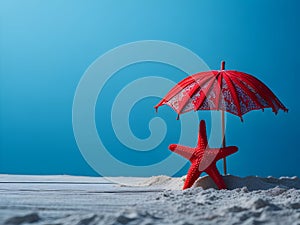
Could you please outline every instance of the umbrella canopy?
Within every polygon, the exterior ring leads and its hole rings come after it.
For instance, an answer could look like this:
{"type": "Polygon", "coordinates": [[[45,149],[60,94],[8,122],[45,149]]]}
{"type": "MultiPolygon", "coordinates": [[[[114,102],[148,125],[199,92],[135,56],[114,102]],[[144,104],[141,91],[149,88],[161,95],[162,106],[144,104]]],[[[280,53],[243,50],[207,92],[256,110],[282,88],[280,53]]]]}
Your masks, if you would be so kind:
{"type": "MultiPolygon", "coordinates": [[[[178,115],[177,119],[179,119],[179,115],[192,110],[196,111],[201,110],[220,110],[222,113],[222,125],[223,149],[226,145],[225,138],[225,134],[224,111],[228,112],[238,116],[243,120],[242,116],[249,111],[267,108],[271,108],[276,115],[280,109],[287,112],[288,110],[269,88],[263,83],[252,75],[246,73],[233,70],[225,70],[225,62],[221,61],[221,70],[215,70],[197,73],[186,78],[173,87],[161,101],[154,107],[156,110],[163,105],[168,105],[176,111],[178,115]]],[[[226,174],[226,160],[224,157],[224,174],[226,174]]]]}
{"type": "MultiPolygon", "coordinates": [[[[179,115],[192,110],[219,110],[228,112],[238,116],[242,119],[242,116],[249,111],[254,110],[267,108],[271,108],[276,115],[279,109],[287,112],[288,110],[268,87],[255,77],[246,73],[233,70],[211,70],[213,71],[202,72],[189,76],[180,82],[168,92],[166,96],[155,106],[156,109],[162,105],[168,105],[174,109],[177,113],[179,115]]],[[[222,62],[222,68],[224,68],[224,62],[222,62]]]]}

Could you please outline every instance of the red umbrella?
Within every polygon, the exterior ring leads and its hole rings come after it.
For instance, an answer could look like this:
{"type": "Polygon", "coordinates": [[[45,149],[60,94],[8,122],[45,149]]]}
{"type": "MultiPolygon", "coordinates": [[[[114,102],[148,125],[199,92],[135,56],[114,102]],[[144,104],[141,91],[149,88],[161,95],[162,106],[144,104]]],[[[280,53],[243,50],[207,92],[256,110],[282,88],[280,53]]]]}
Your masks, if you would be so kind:
{"type": "MultiPolygon", "coordinates": [[[[289,111],[288,110],[268,87],[255,77],[246,73],[233,70],[225,70],[225,62],[221,61],[221,70],[215,70],[197,73],[186,78],[173,87],[167,94],[155,107],[155,109],[163,105],[168,105],[174,109],[177,113],[179,119],[179,115],[192,110],[220,110],[222,114],[222,125],[223,147],[225,147],[224,112],[229,112],[240,117],[243,122],[242,116],[246,113],[253,110],[268,108],[272,108],[273,112],[277,115],[279,108],[286,112],[289,111]]],[[[224,157],[224,172],[226,175],[226,161],[224,157]]]]}

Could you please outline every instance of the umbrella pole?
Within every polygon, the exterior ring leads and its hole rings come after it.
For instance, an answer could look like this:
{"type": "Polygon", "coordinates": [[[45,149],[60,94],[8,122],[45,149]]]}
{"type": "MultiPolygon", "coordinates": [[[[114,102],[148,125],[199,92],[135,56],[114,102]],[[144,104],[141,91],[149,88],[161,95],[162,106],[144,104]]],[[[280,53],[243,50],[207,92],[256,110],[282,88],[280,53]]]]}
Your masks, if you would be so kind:
{"type": "MultiPolygon", "coordinates": [[[[222,127],[222,147],[224,148],[226,146],[225,133],[225,123],[224,112],[222,109],[221,113],[222,127]]],[[[227,171],[226,158],[223,158],[223,165],[224,175],[227,175],[227,171]]],[[[221,70],[225,70],[225,61],[221,61],[221,70]]]]}
{"type": "MultiPolygon", "coordinates": [[[[225,131],[225,123],[224,112],[222,109],[221,113],[222,127],[222,147],[224,148],[226,146],[225,131]]],[[[223,165],[224,175],[227,175],[227,169],[226,158],[223,158],[223,165]]]]}

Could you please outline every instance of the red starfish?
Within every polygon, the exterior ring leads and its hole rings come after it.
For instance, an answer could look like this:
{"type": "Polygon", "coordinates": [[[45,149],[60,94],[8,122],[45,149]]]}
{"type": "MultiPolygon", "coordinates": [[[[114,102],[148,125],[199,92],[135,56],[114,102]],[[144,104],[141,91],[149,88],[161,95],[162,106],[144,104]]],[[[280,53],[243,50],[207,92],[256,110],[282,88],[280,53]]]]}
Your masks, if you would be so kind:
{"type": "Polygon", "coordinates": [[[198,143],[196,147],[194,148],[189,147],[175,144],[171,144],[169,147],[170,150],[186,158],[191,161],[191,166],[188,172],[183,188],[183,190],[191,187],[198,178],[202,172],[206,172],[213,180],[215,182],[219,189],[226,189],[226,185],[216,166],[216,162],[221,159],[236,152],[239,149],[235,146],[231,146],[222,148],[210,148],[208,145],[205,121],[201,120],[199,128],[198,143]]]}

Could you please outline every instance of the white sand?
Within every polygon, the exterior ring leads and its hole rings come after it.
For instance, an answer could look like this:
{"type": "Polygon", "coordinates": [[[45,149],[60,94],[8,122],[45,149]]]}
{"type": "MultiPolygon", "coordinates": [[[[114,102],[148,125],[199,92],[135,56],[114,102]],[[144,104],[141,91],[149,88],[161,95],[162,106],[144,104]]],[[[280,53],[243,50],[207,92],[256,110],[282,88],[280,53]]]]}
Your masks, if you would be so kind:
{"type": "Polygon", "coordinates": [[[194,187],[183,191],[181,189],[185,178],[173,178],[162,176],[147,178],[120,178],[122,185],[109,182],[116,179],[64,176],[28,176],[0,175],[0,224],[10,224],[57,225],[61,224],[72,225],[117,225],[126,224],[130,225],[171,224],[185,225],[194,224],[274,224],[295,225],[300,224],[300,180],[296,177],[269,178],[251,177],[242,178],[228,175],[224,179],[230,190],[216,190],[209,177],[199,178],[194,187]],[[129,183],[134,184],[134,186],[123,185],[129,183]]]}

